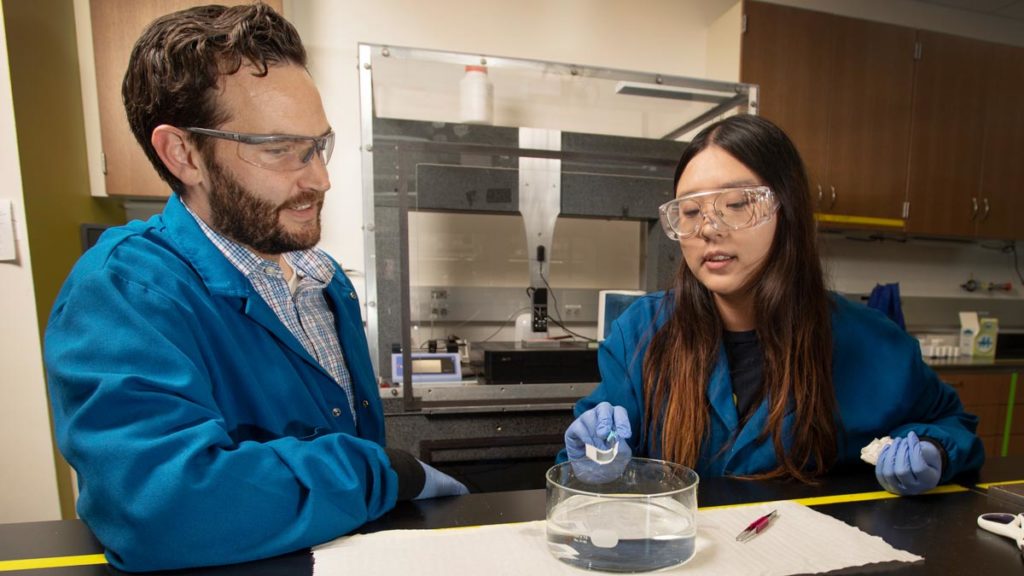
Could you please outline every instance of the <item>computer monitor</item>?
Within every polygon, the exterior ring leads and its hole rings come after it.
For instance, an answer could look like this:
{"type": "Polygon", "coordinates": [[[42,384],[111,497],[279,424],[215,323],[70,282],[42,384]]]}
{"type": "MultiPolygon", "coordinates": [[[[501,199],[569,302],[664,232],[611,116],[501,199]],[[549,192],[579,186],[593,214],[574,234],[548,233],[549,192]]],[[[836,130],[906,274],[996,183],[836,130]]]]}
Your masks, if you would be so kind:
{"type": "Polygon", "coordinates": [[[601,290],[599,294],[598,324],[597,331],[598,340],[602,341],[607,337],[613,322],[635,301],[647,293],[639,290],[601,290]]]}

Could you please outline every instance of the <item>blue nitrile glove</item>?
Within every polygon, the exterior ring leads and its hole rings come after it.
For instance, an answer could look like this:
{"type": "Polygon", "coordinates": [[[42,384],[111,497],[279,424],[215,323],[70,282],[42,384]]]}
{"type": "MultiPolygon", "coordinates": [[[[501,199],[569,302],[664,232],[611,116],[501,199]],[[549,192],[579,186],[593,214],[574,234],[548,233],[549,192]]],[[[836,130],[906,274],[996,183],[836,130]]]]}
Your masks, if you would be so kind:
{"type": "Polygon", "coordinates": [[[876,466],[876,477],[881,486],[891,493],[903,495],[919,494],[937,486],[942,474],[942,455],[939,448],[930,441],[921,441],[912,430],[905,438],[896,438],[891,445],[885,447],[879,456],[876,466]]]}
{"type": "Polygon", "coordinates": [[[607,402],[602,402],[579,416],[569,427],[564,435],[567,455],[572,464],[574,473],[582,480],[592,483],[603,483],[612,481],[619,477],[631,458],[631,449],[626,441],[631,435],[631,427],[626,410],[620,406],[613,406],[607,402]],[[586,457],[586,445],[590,444],[601,450],[608,450],[615,442],[619,443],[618,453],[613,461],[606,464],[600,464],[591,460],[586,457]],[[614,429],[615,438],[609,442],[608,437],[614,429]]]}
{"type": "Polygon", "coordinates": [[[425,479],[424,486],[420,493],[413,499],[415,500],[447,496],[465,495],[469,493],[468,489],[459,481],[427,464],[420,462],[425,474],[425,479]]]}

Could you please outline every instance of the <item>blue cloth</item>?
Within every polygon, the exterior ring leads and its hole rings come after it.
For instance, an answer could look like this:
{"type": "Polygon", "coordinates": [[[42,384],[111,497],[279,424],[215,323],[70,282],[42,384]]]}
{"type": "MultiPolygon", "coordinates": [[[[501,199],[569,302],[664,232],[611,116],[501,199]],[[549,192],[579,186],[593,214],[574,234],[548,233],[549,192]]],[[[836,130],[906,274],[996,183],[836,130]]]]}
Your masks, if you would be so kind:
{"type": "MultiPolygon", "coordinates": [[[[838,452],[839,464],[859,460],[860,450],[878,436],[905,437],[910,430],[941,443],[948,456],[948,465],[942,472],[943,483],[962,471],[979,469],[984,460],[983,446],[974,433],[978,418],[965,412],[956,392],[940,380],[921,358],[918,342],[879,313],[834,294],[832,318],[833,340],[833,380],[839,413],[838,452]]],[[[634,433],[629,442],[635,455],[660,458],[659,431],[653,435],[638,433],[644,429],[643,416],[642,363],[653,332],[666,322],[672,304],[670,299],[659,316],[658,311],[666,293],[653,293],[636,302],[615,324],[611,335],[598,349],[602,381],[592,394],[575,404],[576,416],[604,401],[626,408],[634,433]]],[[[710,427],[695,468],[701,476],[746,475],[774,470],[778,464],[771,438],[758,439],[768,417],[767,399],[762,402],[742,428],[732,397],[732,386],[724,348],[706,386],[710,408],[710,427]]],[[[791,438],[794,422],[792,411],[783,420],[784,437],[791,438]]],[[[565,460],[564,450],[558,459],[565,460]]]]}
{"type": "Polygon", "coordinates": [[[386,455],[383,415],[355,292],[339,267],[326,290],[352,378],[358,426],[351,415],[347,395],[281,322],[248,281],[203,234],[176,196],[171,196],[162,215],[107,231],[97,245],[82,256],[58,296],[45,335],[45,357],[58,446],[79,475],[78,513],[107,549],[107,559],[118,568],[135,571],[241,562],[302,549],[341,536],[394,508],[399,482],[386,455]]]}
{"type": "Polygon", "coordinates": [[[884,284],[876,284],[869,296],[867,306],[883,313],[900,327],[905,329],[905,323],[902,311],[899,288],[899,283],[884,284]]]}

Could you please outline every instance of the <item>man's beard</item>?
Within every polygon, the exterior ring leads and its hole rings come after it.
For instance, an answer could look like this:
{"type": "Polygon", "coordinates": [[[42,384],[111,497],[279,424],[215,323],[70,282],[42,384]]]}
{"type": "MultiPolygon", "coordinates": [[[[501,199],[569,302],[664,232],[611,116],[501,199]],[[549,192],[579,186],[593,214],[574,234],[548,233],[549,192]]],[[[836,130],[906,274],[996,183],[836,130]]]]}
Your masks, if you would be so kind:
{"type": "Polygon", "coordinates": [[[311,248],[317,244],[320,238],[320,215],[324,192],[306,191],[277,206],[257,196],[240,185],[237,180],[228,174],[215,160],[210,167],[211,185],[209,202],[213,227],[223,235],[262,254],[274,255],[311,248]],[[306,224],[299,232],[290,232],[280,224],[279,213],[287,207],[301,206],[305,204],[316,205],[317,215],[316,220],[306,224]]]}

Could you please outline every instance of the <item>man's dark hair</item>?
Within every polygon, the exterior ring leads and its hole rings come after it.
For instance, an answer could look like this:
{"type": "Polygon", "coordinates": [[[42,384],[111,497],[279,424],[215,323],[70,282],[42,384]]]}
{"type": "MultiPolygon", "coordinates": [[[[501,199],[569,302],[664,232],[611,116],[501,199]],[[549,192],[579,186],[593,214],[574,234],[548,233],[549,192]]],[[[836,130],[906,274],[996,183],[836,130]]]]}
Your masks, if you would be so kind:
{"type": "MultiPolygon", "coordinates": [[[[122,96],[131,130],[161,177],[180,195],[185,187],[162,163],[150,141],[152,130],[162,124],[185,127],[216,128],[230,119],[230,113],[218,106],[216,88],[220,77],[233,74],[246,65],[255,66],[255,75],[265,76],[270,65],[283,64],[306,66],[306,53],[296,29],[274,10],[261,2],[248,5],[228,7],[213,5],[190,8],[158,18],[144,31],[132,50],[122,87],[122,96]]],[[[192,138],[200,152],[206,153],[211,143],[208,138],[192,134],[192,138]]]]}

